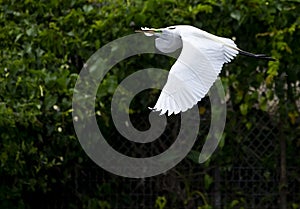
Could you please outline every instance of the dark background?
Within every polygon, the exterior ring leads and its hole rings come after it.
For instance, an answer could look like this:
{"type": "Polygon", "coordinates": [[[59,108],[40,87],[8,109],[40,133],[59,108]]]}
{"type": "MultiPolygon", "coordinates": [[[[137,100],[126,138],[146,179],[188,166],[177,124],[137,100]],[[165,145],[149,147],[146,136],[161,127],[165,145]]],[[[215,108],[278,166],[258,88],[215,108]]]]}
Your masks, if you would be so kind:
{"type": "MultiPolygon", "coordinates": [[[[165,209],[198,208],[300,208],[300,196],[299,149],[300,145],[300,67],[299,63],[300,45],[300,0],[236,0],[174,0],[144,1],[138,0],[116,1],[87,0],[14,1],[2,0],[0,4],[0,44],[1,48],[0,85],[0,208],[70,208],[131,209],[154,208],[165,209]],[[222,141],[210,160],[204,164],[198,164],[196,160],[207,134],[210,121],[210,106],[208,97],[198,104],[201,117],[199,137],[188,157],[165,174],[145,179],[133,179],[116,176],[101,169],[90,160],[81,148],[74,131],[72,119],[72,98],[74,85],[82,66],[95,51],[111,41],[132,33],[141,26],[154,27],[164,27],[178,24],[186,24],[195,26],[214,34],[235,39],[240,48],[256,53],[266,53],[277,59],[274,63],[239,56],[231,63],[224,66],[221,77],[227,96],[227,121],[222,141]]],[[[155,55],[140,55],[123,61],[114,67],[105,78],[97,94],[96,110],[99,114],[99,126],[108,141],[122,153],[132,156],[151,156],[168,148],[175,139],[169,136],[177,134],[176,124],[180,121],[177,117],[171,117],[164,135],[154,143],[141,146],[127,141],[117,133],[110,117],[110,101],[115,88],[122,79],[139,69],[151,67],[169,69],[174,60],[167,57],[155,55]]],[[[153,105],[159,95],[159,91],[147,91],[140,94],[131,104],[131,119],[138,129],[143,130],[149,128],[147,107],[153,105]]]]}

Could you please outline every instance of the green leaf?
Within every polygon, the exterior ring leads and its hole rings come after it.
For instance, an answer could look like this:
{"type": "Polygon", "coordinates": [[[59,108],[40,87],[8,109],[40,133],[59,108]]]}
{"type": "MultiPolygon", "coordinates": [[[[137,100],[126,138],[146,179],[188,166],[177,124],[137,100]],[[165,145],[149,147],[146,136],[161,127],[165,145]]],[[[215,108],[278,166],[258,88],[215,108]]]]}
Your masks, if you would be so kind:
{"type": "Polygon", "coordinates": [[[208,190],[210,186],[213,182],[213,179],[210,175],[206,174],[204,176],[204,185],[206,190],[208,190]]]}
{"type": "Polygon", "coordinates": [[[247,115],[248,111],[248,104],[246,103],[244,103],[240,105],[240,110],[242,115],[247,115]]]}

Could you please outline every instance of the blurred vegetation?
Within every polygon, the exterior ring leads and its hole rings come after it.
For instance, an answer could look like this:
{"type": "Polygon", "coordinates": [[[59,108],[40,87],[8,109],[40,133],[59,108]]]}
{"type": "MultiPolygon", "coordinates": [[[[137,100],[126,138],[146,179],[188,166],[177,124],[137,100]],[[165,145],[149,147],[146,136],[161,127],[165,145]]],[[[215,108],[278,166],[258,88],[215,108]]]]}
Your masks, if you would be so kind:
{"type": "MultiPolygon", "coordinates": [[[[272,62],[259,61],[239,56],[229,65],[224,66],[221,77],[228,96],[228,122],[225,132],[225,143],[206,166],[214,163],[227,169],[237,160],[234,149],[244,137],[236,135],[235,126],[244,126],[246,131],[252,128],[260,116],[268,115],[274,119],[287,143],[287,161],[289,166],[299,166],[300,126],[300,64],[299,60],[300,48],[300,0],[150,0],[146,1],[136,0],[69,0],[65,1],[55,0],[24,1],[0,0],[0,44],[1,48],[0,63],[0,208],[41,208],[38,202],[48,199],[53,200],[75,188],[79,181],[76,176],[83,165],[93,165],[80,147],[73,129],[71,105],[74,85],[84,62],[98,49],[113,40],[132,33],[141,26],[154,27],[162,27],[179,24],[189,24],[220,36],[235,38],[238,47],[256,53],[264,53],[272,55],[278,61],[272,62]]],[[[110,208],[111,202],[97,199],[96,193],[91,195],[77,191],[72,200],[64,202],[63,206],[49,206],[49,208],[110,208]]],[[[125,76],[124,71],[129,64],[121,63],[106,79],[100,95],[107,99],[101,106],[104,118],[110,112],[109,100],[118,82],[125,76]]],[[[153,60],[165,66],[172,63],[152,57],[152,62],[142,59],[139,64],[131,60],[131,64],[140,68],[155,67],[153,60]]],[[[164,208],[168,201],[163,197],[158,197],[156,208],[164,208]]],[[[104,183],[98,190],[104,197],[109,192],[104,183]]],[[[269,166],[278,166],[278,161],[265,159],[269,166]]],[[[206,175],[207,187],[213,181],[206,175]]],[[[243,201],[235,200],[229,209],[243,201]]],[[[206,205],[197,208],[211,208],[206,205]]],[[[296,180],[300,175],[296,173],[296,180]]]]}

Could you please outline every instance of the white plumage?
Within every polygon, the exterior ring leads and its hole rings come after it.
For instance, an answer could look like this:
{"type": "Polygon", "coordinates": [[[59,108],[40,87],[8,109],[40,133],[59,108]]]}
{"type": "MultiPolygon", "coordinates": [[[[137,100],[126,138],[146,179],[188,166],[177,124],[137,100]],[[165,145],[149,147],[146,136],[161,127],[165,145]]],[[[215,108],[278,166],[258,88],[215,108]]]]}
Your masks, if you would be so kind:
{"type": "Polygon", "coordinates": [[[167,81],[161,93],[155,106],[151,109],[155,111],[161,111],[161,114],[168,112],[168,115],[175,114],[186,111],[191,108],[207,94],[210,88],[216,80],[222,68],[223,64],[229,62],[239,53],[249,56],[266,59],[273,60],[273,59],[264,55],[257,55],[238,49],[233,40],[226,38],[216,36],[194,27],[186,25],[178,25],[160,29],[146,28],[136,32],[144,32],[147,36],[154,35],[158,37],[155,40],[155,45],[157,49],[164,53],[170,53],[182,47],[181,53],[177,60],[170,70],[167,81]]]}

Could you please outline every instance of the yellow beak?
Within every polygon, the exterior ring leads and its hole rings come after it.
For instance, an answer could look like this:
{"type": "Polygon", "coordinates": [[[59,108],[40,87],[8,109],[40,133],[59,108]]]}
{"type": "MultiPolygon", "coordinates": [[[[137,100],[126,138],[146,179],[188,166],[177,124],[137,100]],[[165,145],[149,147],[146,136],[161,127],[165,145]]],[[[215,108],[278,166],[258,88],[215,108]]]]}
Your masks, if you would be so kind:
{"type": "Polygon", "coordinates": [[[135,30],[135,32],[145,33],[149,33],[154,34],[155,33],[155,29],[147,29],[143,30],[135,30]]]}

